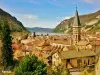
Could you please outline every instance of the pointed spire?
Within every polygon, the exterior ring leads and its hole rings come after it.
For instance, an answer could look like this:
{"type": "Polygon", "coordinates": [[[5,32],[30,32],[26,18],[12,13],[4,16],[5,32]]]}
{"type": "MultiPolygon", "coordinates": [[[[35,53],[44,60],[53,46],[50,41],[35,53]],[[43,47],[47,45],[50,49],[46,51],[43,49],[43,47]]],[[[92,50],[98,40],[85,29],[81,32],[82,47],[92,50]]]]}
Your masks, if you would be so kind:
{"type": "Polygon", "coordinates": [[[79,27],[81,25],[80,22],[79,15],[78,14],[77,5],[76,7],[76,11],[73,24],[73,27],[79,27]]]}
{"type": "Polygon", "coordinates": [[[77,4],[76,6],[76,11],[77,9],[77,4]]]}

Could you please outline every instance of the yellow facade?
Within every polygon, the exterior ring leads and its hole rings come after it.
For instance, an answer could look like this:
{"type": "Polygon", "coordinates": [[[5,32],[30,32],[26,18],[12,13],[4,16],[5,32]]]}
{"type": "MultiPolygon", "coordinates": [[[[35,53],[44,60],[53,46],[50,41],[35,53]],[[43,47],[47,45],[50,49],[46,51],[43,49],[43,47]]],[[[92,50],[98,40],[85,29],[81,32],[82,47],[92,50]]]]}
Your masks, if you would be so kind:
{"type": "Polygon", "coordinates": [[[95,56],[85,57],[79,58],[75,58],[69,59],[71,61],[67,61],[68,59],[61,59],[59,55],[57,54],[59,53],[56,53],[52,55],[52,68],[54,69],[59,66],[63,66],[65,68],[69,68],[67,69],[71,68],[67,66],[69,65],[73,67],[72,68],[85,67],[89,65],[95,64],[95,56]]]}
{"type": "Polygon", "coordinates": [[[55,67],[59,66],[61,63],[61,59],[57,53],[56,53],[52,55],[52,66],[53,69],[54,71],[55,67]]]}
{"type": "Polygon", "coordinates": [[[73,43],[74,45],[78,43],[81,39],[81,28],[77,27],[73,27],[73,43]]]}
{"type": "Polygon", "coordinates": [[[70,62],[74,65],[72,66],[77,67],[77,60],[75,59],[71,59],[70,62]]]}
{"type": "Polygon", "coordinates": [[[100,75],[100,55],[98,56],[97,57],[97,62],[95,66],[95,75],[100,75]]]}

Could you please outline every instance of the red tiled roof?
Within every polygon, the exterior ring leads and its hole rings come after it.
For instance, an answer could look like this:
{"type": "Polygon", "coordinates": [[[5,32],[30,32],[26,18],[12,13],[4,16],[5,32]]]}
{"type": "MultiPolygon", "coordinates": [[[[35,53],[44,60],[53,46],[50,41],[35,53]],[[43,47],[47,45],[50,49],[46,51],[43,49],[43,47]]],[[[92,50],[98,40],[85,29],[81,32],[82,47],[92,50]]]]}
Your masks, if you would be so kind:
{"type": "Polygon", "coordinates": [[[20,46],[17,44],[12,44],[12,48],[15,50],[21,50],[20,46]]]}
{"type": "Polygon", "coordinates": [[[98,40],[96,41],[90,42],[91,45],[98,45],[96,46],[100,45],[100,40],[98,40]]]}
{"type": "Polygon", "coordinates": [[[44,46],[43,48],[42,46],[42,51],[46,51],[51,50],[51,46],[44,46]]]}

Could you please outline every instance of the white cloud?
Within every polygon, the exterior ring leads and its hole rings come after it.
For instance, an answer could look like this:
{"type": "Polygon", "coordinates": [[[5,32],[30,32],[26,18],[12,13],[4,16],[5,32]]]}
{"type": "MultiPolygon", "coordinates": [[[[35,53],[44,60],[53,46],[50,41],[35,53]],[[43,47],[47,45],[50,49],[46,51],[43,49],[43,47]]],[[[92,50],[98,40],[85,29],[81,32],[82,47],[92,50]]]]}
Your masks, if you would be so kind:
{"type": "Polygon", "coordinates": [[[22,0],[24,1],[35,4],[40,4],[39,0],[22,0]]]}
{"type": "Polygon", "coordinates": [[[50,28],[54,28],[62,21],[66,19],[69,19],[70,17],[71,16],[61,17],[56,17],[55,19],[53,18],[52,20],[44,19],[39,16],[31,14],[14,14],[17,18],[18,20],[22,22],[25,27],[39,27],[50,28]]]}
{"type": "Polygon", "coordinates": [[[60,22],[56,22],[56,25],[60,24],[62,22],[58,21],[60,22]]]}
{"type": "Polygon", "coordinates": [[[23,26],[30,27],[31,27],[38,21],[39,17],[35,15],[29,14],[16,14],[16,16],[18,19],[19,20],[25,25],[23,26]]]}
{"type": "Polygon", "coordinates": [[[91,4],[95,1],[93,0],[82,0],[85,2],[91,4]]]}
{"type": "Polygon", "coordinates": [[[16,1],[23,2],[35,4],[40,4],[40,1],[38,0],[18,0],[16,1]]]}
{"type": "Polygon", "coordinates": [[[67,16],[65,17],[63,18],[65,19],[70,19],[72,17],[67,16]]]}
{"type": "Polygon", "coordinates": [[[56,21],[49,20],[45,20],[41,19],[42,18],[36,15],[28,14],[14,14],[17,18],[18,20],[22,22],[25,27],[40,27],[49,28],[53,28],[57,25],[56,22],[56,21]]]}
{"type": "Polygon", "coordinates": [[[64,0],[59,1],[61,0],[48,0],[48,3],[53,4],[51,5],[63,7],[64,6],[61,1],[62,1],[64,0]]]}
{"type": "Polygon", "coordinates": [[[56,26],[66,19],[70,19],[71,17],[72,16],[67,16],[65,17],[56,17],[56,21],[55,24],[56,26]]]}
{"type": "Polygon", "coordinates": [[[69,16],[65,16],[67,17],[56,17],[56,19],[65,20],[66,19],[70,19],[72,17],[69,16]]]}
{"type": "Polygon", "coordinates": [[[37,20],[39,17],[31,14],[25,14],[21,16],[25,18],[37,20]]]}

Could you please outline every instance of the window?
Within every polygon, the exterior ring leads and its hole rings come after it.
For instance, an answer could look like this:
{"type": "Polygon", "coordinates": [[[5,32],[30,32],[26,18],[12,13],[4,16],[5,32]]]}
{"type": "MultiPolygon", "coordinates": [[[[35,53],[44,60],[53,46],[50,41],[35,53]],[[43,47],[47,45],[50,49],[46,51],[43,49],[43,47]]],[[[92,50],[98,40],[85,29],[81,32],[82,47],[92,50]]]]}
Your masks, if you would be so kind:
{"type": "Polygon", "coordinates": [[[77,59],[77,63],[80,68],[82,61],[81,59],[77,59]]]}
{"type": "Polygon", "coordinates": [[[55,61],[53,62],[54,64],[55,66],[55,61]]]}
{"type": "Polygon", "coordinates": [[[54,57],[55,59],[55,54],[54,57]]]}
{"type": "Polygon", "coordinates": [[[87,66],[87,64],[85,60],[84,61],[84,66],[87,66]]]}
{"type": "Polygon", "coordinates": [[[67,62],[70,62],[70,59],[67,59],[67,62]]]}
{"type": "Polygon", "coordinates": [[[89,58],[88,60],[88,66],[89,64],[89,58]]]}
{"type": "Polygon", "coordinates": [[[59,61],[59,56],[58,59],[59,61]]]}
{"type": "Polygon", "coordinates": [[[86,63],[84,59],[84,61],[84,66],[86,63]]]}

